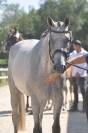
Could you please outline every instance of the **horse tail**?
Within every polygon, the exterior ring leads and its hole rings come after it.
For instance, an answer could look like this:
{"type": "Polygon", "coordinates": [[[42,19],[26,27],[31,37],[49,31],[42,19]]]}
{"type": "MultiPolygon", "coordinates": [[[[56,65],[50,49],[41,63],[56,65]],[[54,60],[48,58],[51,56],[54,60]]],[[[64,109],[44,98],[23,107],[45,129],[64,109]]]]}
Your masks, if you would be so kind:
{"type": "Polygon", "coordinates": [[[19,128],[17,129],[21,130],[24,130],[25,128],[25,108],[24,95],[21,93],[19,97],[19,128]]]}

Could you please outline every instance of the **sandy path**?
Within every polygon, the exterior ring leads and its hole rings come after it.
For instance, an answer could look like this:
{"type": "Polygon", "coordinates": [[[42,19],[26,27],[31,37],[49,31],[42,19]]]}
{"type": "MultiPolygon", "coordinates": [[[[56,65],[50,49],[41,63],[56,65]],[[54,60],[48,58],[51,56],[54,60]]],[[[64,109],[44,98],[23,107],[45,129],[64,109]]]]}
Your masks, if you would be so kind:
{"type": "MultiPolygon", "coordinates": [[[[62,112],[61,115],[61,133],[88,133],[88,122],[87,124],[85,113],[79,112],[67,113],[69,112],[62,112]]],[[[3,86],[5,87],[0,87],[0,133],[13,133],[13,126],[11,118],[11,111],[10,100],[10,96],[8,86],[3,86]]],[[[44,113],[43,124],[43,133],[51,133],[52,129],[53,118],[52,111],[48,111],[44,113]]],[[[30,115],[26,114],[26,131],[23,133],[32,133],[33,131],[33,119],[32,115],[30,115]]],[[[81,102],[80,105],[81,107],[81,102]]]]}

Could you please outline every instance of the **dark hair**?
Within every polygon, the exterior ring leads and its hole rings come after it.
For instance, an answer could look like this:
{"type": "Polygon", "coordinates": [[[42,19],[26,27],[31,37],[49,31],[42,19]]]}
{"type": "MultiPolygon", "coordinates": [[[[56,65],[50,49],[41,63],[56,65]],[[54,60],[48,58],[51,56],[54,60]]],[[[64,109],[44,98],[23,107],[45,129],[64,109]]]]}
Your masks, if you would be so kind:
{"type": "Polygon", "coordinates": [[[9,27],[11,28],[9,29],[14,29],[16,33],[17,29],[15,25],[13,25],[9,27]]]}
{"type": "Polygon", "coordinates": [[[73,44],[81,46],[81,41],[79,40],[73,40],[72,43],[73,44]]]}

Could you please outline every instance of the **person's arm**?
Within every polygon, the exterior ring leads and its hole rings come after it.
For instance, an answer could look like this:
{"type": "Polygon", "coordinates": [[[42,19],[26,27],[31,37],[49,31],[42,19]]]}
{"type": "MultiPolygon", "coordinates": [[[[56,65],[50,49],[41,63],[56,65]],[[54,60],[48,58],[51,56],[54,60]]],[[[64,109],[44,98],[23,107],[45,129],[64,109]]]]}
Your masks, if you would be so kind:
{"type": "Polygon", "coordinates": [[[87,61],[88,59],[88,53],[87,55],[83,55],[69,59],[68,61],[67,68],[68,68],[73,64],[74,65],[75,64],[88,63],[87,61]]]}

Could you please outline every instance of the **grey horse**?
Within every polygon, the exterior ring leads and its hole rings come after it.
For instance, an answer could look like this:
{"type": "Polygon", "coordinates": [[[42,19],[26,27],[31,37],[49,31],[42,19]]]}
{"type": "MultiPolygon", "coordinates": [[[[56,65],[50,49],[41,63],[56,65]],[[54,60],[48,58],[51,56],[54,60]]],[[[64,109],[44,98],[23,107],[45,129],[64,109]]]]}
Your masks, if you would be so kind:
{"type": "Polygon", "coordinates": [[[60,133],[60,118],[61,108],[63,103],[63,99],[62,90],[63,92],[64,79],[65,77],[63,73],[64,73],[66,65],[67,54],[66,51],[70,43],[71,39],[71,33],[69,30],[69,20],[67,17],[64,22],[61,21],[55,22],[52,18],[48,17],[47,21],[48,25],[48,29],[37,43],[36,42],[35,44],[36,40],[24,40],[15,44],[15,45],[11,47],[9,54],[8,71],[8,78],[10,91],[11,95],[12,115],[12,119],[14,127],[14,133],[18,133],[19,128],[19,124],[21,129],[23,129],[25,124],[25,117],[24,119],[25,114],[24,99],[23,101],[24,95],[24,94],[28,96],[29,95],[31,96],[32,110],[33,110],[34,126],[33,133],[42,133],[42,121],[44,108],[46,104],[47,100],[52,99],[54,107],[54,122],[52,128],[52,132],[55,133],[60,133]],[[51,82],[48,80],[51,75],[52,78],[54,74],[58,75],[56,79],[51,82]]]}

